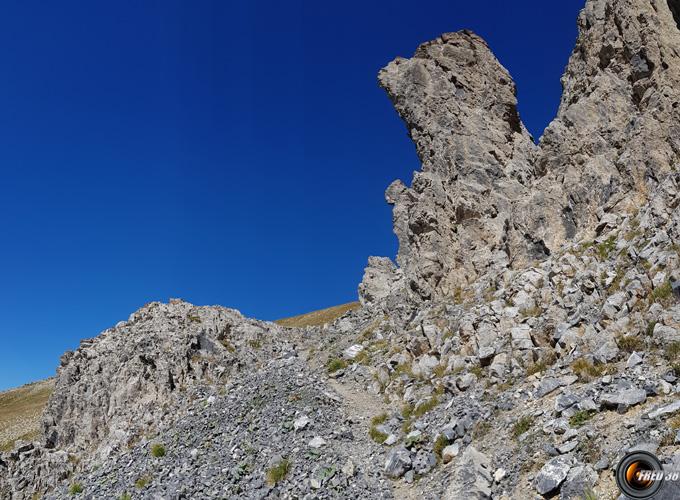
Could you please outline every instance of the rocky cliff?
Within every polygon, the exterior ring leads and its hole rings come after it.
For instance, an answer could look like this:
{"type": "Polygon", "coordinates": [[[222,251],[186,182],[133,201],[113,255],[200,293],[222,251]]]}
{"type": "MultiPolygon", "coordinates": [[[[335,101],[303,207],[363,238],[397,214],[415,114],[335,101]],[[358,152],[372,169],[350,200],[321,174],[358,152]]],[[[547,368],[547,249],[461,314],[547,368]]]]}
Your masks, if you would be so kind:
{"type": "Polygon", "coordinates": [[[394,229],[399,241],[398,263],[405,277],[404,284],[416,299],[453,298],[461,286],[508,268],[521,269],[546,259],[564,243],[592,235],[600,220],[608,214],[630,212],[646,202],[663,177],[674,170],[680,150],[680,84],[678,5],[675,1],[589,1],[579,17],[579,36],[562,81],[564,90],[558,114],[535,147],[518,114],[514,83],[508,73],[493,56],[485,42],[471,32],[450,33],[420,46],[412,59],[398,58],[381,71],[379,79],[405,122],[422,163],[422,171],[416,173],[409,189],[398,180],[387,189],[387,201],[394,205],[394,229]]]}
{"type": "MultiPolygon", "coordinates": [[[[654,450],[669,468],[680,467],[680,170],[679,89],[680,3],[674,0],[588,0],[578,20],[580,34],[563,79],[564,93],[558,114],[536,146],[518,116],[514,82],[481,38],[468,31],[446,34],[419,47],[411,59],[395,59],[378,77],[407,126],[423,165],[409,188],[398,181],[387,189],[387,199],[394,207],[394,226],[400,245],[396,264],[386,258],[371,258],[359,291],[362,305],[320,326],[287,327],[245,318],[237,312],[219,307],[197,307],[181,301],[151,304],[62,358],[40,438],[0,456],[0,497],[20,500],[32,498],[351,498],[499,499],[617,497],[612,471],[623,454],[632,449],[654,450]]],[[[669,483],[661,498],[678,498],[680,491],[669,483]]]]}

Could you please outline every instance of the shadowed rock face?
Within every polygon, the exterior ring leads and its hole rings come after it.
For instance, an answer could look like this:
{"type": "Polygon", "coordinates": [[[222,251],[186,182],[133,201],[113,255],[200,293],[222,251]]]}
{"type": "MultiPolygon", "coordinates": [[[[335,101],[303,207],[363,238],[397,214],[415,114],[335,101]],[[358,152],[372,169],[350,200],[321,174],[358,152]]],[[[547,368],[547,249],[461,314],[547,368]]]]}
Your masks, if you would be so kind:
{"type": "Polygon", "coordinates": [[[387,201],[394,205],[394,227],[400,246],[397,260],[411,296],[421,300],[451,296],[461,287],[486,274],[493,276],[509,268],[519,269],[546,258],[566,241],[592,234],[605,213],[633,210],[648,199],[648,195],[680,154],[680,2],[676,0],[589,0],[579,18],[579,37],[562,81],[564,89],[559,112],[536,147],[518,116],[514,82],[481,38],[468,31],[448,34],[420,46],[412,59],[397,58],[379,73],[379,79],[409,130],[423,167],[415,174],[410,188],[397,181],[387,189],[387,201]]]}

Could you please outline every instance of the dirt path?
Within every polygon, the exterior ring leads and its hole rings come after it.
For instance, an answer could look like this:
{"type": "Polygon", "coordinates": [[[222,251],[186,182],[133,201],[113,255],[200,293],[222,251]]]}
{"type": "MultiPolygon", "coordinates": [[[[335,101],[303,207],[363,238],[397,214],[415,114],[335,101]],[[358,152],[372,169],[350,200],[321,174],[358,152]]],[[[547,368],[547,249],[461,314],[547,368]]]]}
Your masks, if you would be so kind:
{"type": "MultiPolygon", "coordinates": [[[[356,439],[361,440],[363,444],[353,449],[358,463],[368,460],[377,461],[382,463],[385,450],[380,448],[368,438],[372,418],[391,409],[384,401],[380,395],[372,394],[365,390],[356,383],[350,380],[340,382],[336,380],[329,380],[329,384],[338,394],[342,398],[346,411],[352,422],[352,431],[356,439]]],[[[402,481],[394,481],[386,480],[391,487],[395,500],[422,500],[422,495],[412,486],[408,485],[402,481]]]]}

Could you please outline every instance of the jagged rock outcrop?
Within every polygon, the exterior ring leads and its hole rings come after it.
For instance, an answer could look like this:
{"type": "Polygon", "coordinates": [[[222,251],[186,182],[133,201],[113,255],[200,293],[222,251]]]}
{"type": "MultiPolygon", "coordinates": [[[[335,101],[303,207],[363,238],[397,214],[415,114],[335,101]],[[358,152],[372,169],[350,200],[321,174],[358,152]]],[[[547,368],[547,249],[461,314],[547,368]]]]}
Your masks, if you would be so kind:
{"type": "Polygon", "coordinates": [[[552,251],[564,241],[594,230],[604,214],[632,211],[648,200],[651,192],[664,176],[675,169],[680,155],[680,35],[677,0],[592,0],[587,3],[578,20],[580,34],[562,81],[564,90],[558,115],[545,131],[535,163],[540,180],[533,186],[531,199],[521,209],[527,230],[539,236],[552,251]]]}
{"type": "Polygon", "coordinates": [[[435,295],[451,295],[458,287],[473,280],[491,266],[506,266],[512,258],[526,258],[528,252],[523,238],[513,232],[509,219],[512,202],[528,195],[527,185],[534,176],[530,161],[534,148],[532,140],[519,118],[514,83],[483,40],[469,31],[446,34],[431,42],[421,45],[412,59],[398,58],[380,72],[379,79],[407,126],[422,164],[422,171],[415,173],[411,189],[396,181],[387,189],[387,201],[394,206],[394,228],[399,240],[398,262],[405,274],[407,287],[419,298],[431,298],[435,295]]]}
{"type": "Polygon", "coordinates": [[[418,299],[455,296],[457,290],[485,274],[495,275],[507,268],[522,269],[532,262],[544,260],[565,242],[595,232],[602,218],[611,212],[633,211],[643,203],[660,180],[674,169],[680,153],[680,32],[677,0],[589,0],[579,18],[579,38],[563,78],[564,93],[558,114],[536,148],[519,118],[513,81],[480,38],[469,32],[452,33],[420,46],[412,59],[396,59],[380,72],[379,79],[409,130],[422,164],[422,171],[415,173],[411,189],[396,181],[387,189],[387,201],[394,206],[394,229],[399,241],[398,263],[404,275],[406,285],[418,299]]]}
{"type": "Polygon", "coordinates": [[[244,319],[237,311],[216,307],[196,307],[183,301],[172,301],[168,304],[152,303],[131,315],[128,321],[122,322],[93,339],[83,341],[77,351],[67,353],[62,357],[55,388],[42,420],[47,447],[79,452],[96,448],[99,454],[106,455],[113,449],[127,446],[167,417],[175,399],[198,381],[224,380],[241,367],[256,365],[258,357],[253,354],[253,346],[265,350],[272,349],[271,339],[279,329],[276,325],[244,319]]]}

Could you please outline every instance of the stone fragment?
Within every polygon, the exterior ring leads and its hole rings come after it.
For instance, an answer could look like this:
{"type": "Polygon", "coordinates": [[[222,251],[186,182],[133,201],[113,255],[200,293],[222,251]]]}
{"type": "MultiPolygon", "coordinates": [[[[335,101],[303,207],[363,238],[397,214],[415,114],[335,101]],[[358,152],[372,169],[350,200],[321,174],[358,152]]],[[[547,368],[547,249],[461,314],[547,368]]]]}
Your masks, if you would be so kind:
{"type": "Polygon", "coordinates": [[[652,411],[648,415],[649,419],[654,419],[665,416],[670,415],[679,411],[680,411],[680,399],[670,404],[663,406],[652,411]]]}
{"type": "Polygon", "coordinates": [[[456,463],[456,467],[452,473],[450,482],[444,496],[444,500],[458,500],[462,498],[476,499],[483,500],[491,498],[491,488],[493,483],[493,479],[490,469],[490,461],[488,457],[478,451],[473,446],[468,446],[456,463]]]}
{"type": "Polygon", "coordinates": [[[442,462],[446,463],[450,462],[452,459],[458,456],[460,450],[460,446],[458,443],[454,443],[454,444],[446,446],[442,451],[442,462]]]}
{"type": "Polygon", "coordinates": [[[420,449],[416,454],[414,460],[413,458],[412,467],[413,471],[417,474],[422,475],[429,473],[433,469],[437,462],[436,456],[432,453],[426,450],[420,449]]]}
{"type": "Polygon", "coordinates": [[[361,344],[356,344],[349,347],[343,351],[343,357],[348,360],[355,360],[359,354],[363,352],[365,348],[361,344]]]}
{"type": "Polygon", "coordinates": [[[566,478],[572,466],[572,457],[568,455],[564,455],[552,459],[541,468],[534,481],[534,487],[538,493],[545,496],[559,490],[559,487],[566,478]]]}
{"type": "Polygon", "coordinates": [[[318,449],[326,445],[328,443],[321,437],[317,436],[315,437],[309,441],[308,445],[312,448],[314,449],[318,449]]]}
{"type": "Polygon", "coordinates": [[[569,500],[581,500],[586,497],[587,493],[591,492],[598,479],[598,475],[594,469],[589,465],[577,465],[570,470],[565,480],[560,489],[560,499],[569,500]]]}
{"type": "Polygon", "coordinates": [[[646,391],[643,389],[623,389],[617,391],[601,395],[600,401],[604,406],[611,408],[615,408],[620,411],[625,411],[630,407],[645,402],[647,397],[646,391]]]}
{"type": "Polygon", "coordinates": [[[384,469],[387,476],[393,478],[400,478],[405,474],[407,470],[411,469],[412,462],[410,456],[410,452],[402,446],[400,446],[391,450],[386,459],[384,469]]]}
{"type": "Polygon", "coordinates": [[[643,359],[640,355],[635,352],[633,352],[629,357],[626,364],[627,368],[632,368],[642,363],[643,359]]]}
{"type": "Polygon", "coordinates": [[[304,429],[308,426],[311,421],[311,419],[305,415],[302,415],[295,420],[293,426],[295,431],[299,431],[304,429]]]}

